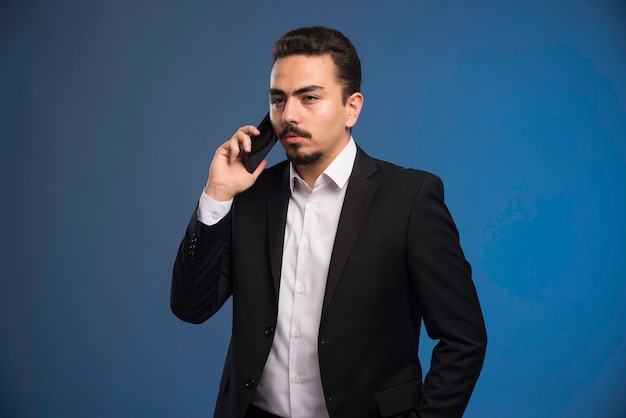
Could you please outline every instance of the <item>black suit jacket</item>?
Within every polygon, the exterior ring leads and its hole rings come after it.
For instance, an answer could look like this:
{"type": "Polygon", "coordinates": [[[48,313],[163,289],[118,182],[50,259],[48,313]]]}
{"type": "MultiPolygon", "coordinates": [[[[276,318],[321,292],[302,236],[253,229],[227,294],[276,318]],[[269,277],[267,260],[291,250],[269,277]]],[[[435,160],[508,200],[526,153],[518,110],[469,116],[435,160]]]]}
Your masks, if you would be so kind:
{"type": "MultiPolygon", "coordinates": [[[[456,227],[445,205],[441,180],[432,174],[403,168],[369,157],[359,148],[342,209],[329,269],[318,339],[319,363],[326,404],[331,417],[382,417],[396,416],[453,417],[462,416],[482,367],[486,344],[486,332],[469,265],[462,252],[456,227]],[[430,337],[439,341],[434,350],[430,370],[422,383],[422,369],[417,355],[420,326],[422,319],[430,337]]],[[[199,222],[194,213],[176,258],[172,282],[171,305],[173,312],[184,321],[200,323],[212,316],[232,294],[233,300],[233,327],[215,412],[216,417],[243,417],[256,388],[271,347],[276,324],[284,232],[289,195],[288,164],[284,162],[264,171],[251,189],[235,197],[230,213],[216,225],[209,227],[199,222]]]]}

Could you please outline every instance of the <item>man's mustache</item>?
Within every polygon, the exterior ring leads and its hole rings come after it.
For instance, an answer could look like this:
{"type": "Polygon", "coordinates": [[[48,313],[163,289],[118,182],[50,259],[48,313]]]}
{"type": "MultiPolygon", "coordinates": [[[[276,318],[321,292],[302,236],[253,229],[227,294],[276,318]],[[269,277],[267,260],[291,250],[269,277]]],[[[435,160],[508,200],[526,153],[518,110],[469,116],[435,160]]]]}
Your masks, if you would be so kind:
{"type": "Polygon", "coordinates": [[[278,135],[278,136],[281,140],[285,138],[288,134],[292,133],[296,135],[301,137],[310,139],[313,136],[308,132],[304,130],[303,130],[292,124],[285,124],[281,129],[278,135]]]}

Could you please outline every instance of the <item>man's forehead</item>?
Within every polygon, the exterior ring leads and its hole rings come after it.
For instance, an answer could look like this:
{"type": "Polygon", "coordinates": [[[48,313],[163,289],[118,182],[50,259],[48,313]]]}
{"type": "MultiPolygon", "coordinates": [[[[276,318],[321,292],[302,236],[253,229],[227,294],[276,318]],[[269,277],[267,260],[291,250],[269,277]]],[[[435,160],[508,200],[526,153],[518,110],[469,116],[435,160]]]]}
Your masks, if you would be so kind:
{"type": "Polygon", "coordinates": [[[335,74],[334,62],[330,56],[324,55],[309,56],[301,55],[294,55],[277,59],[274,64],[270,76],[270,91],[273,89],[288,89],[292,91],[313,88],[322,89],[337,81],[335,74]]]}

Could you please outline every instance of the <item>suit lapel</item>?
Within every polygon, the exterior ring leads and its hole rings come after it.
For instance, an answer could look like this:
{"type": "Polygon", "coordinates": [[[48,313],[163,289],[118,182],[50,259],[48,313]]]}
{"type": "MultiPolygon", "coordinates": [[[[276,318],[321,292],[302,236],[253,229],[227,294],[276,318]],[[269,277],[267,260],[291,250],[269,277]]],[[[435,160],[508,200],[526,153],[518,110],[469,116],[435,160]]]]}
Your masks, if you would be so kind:
{"type": "Polygon", "coordinates": [[[358,147],[358,151],[353,171],[349,181],[339,221],[330,263],[322,312],[322,320],[329,305],[343,270],[351,252],[370,204],[378,185],[367,178],[377,170],[374,160],[358,147]]]}
{"type": "Polygon", "coordinates": [[[278,300],[278,296],[281,272],[283,249],[288,203],[290,195],[289,178],[289,165],[285,163],[285,168],[279,171],[278,178],[271,180],[281,185],[278,191],[274,193],[268,193],[267,197],[268,221],[268,245],[271,270],[273,278],[276,295],[276,300],[278,300]]]}

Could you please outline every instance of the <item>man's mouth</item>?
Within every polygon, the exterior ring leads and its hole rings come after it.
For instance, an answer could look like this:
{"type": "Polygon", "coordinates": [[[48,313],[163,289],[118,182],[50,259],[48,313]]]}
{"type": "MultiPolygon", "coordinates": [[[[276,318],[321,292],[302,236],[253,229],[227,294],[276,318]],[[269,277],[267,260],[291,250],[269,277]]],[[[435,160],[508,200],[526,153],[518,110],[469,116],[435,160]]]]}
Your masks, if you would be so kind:
{"type": "Polygon", "coordinates": [[[300,129],[293,125],[285,125],[282,129],[279,136],[281,140],[282,140],[289,144],[296,144],[301,142],[311,137],[310,133],[300,129]]]}
{"type": "Polygon", "coordinates": [[[291,144],[296,144],[301,142],[304,141],[305,137],[304,137],[292,132],[290,132],[285,135],[282,138],[286,143],[291,144]]]}

